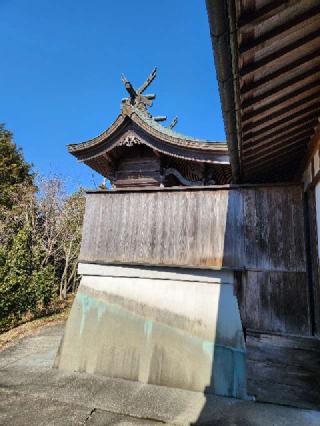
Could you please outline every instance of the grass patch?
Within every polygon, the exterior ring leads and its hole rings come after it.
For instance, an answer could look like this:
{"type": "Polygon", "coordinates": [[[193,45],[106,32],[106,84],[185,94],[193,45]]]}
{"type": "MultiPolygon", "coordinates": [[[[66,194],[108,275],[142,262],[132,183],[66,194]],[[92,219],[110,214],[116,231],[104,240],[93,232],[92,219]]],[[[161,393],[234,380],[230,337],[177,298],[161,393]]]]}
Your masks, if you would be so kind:
{"type": "Polygon", "coordinates": [[[69,295],[67,300],[57,302],[56,306],[51,308],[53,309],[42,316],[32,317],[26,315],[16,326],[11,329],[0,334],[0,351],[6,348],[15,344],[17,340],[28,336],[33,334],[37,330],[44,327],[54,325],[65,322],[67,320],[72,304],[75,295],[69,295]]]}

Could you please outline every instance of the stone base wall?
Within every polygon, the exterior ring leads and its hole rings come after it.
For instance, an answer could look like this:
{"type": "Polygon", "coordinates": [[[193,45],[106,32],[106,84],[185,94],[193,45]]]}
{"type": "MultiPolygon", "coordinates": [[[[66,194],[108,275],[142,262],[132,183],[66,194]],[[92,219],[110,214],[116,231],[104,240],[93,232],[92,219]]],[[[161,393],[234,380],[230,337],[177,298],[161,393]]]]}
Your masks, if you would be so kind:
{"type": "Polygon", "coordinates": [[[67,323],[64,337],[54,365],[62,370],[84,372],[148,383],[241,398],[246,398],[246,373],[245,346],[237,300],[233,292],[233,272],[226,271],[141,267],[108,266],[88,264],[79,264],[79,272],[83,276],[67,323]]]}

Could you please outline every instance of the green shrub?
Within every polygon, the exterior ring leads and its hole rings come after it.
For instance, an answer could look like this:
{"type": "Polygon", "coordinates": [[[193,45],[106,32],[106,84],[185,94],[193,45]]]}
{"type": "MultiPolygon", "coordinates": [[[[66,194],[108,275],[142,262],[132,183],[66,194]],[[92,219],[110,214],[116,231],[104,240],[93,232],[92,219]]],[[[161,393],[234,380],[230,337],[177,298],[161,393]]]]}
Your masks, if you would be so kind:
{"type": "Polygon", "coordinates": [[[77,261],[80,245],[81,229],[84,206],[84,195],[82,190],[71,195],[67,194],[64,188],[65,182],[57,177],[46,178],[37,176],[32,172],[32,165],[27,163],[24,158],[23,153],[14,142],[11,132],[5,129],[4,125],[0,124],[0,332],[13,326],[22,321],[41,315],[54,312],[58,296],[65,299],[68,292],[75,292],[78,283],[77,270],[77,261]]]}
{"type": "Polygon", "coordinates": [[[31,282],[31,286],[37,299],[38,307],[47,309],[52,301],[56,299],[58,290],[56,282],[57,282],[53,266],[48,264],[47,266],[37,271],[33,271],[31,282]]]}
{"type": "Polygon", "coordinates": [[[25,227],[17,233],[13,241],[12,246],[6,255],[3,256],[6,262],[0,261],[0,329],[4,329],[17,322],[29,311],[33,316],[47,308],[50,304],[57,296],[58,288],[57,290],[56,279],[53,266],[49,265],[42,267],[39,261],[38,253],[36,247],[32,247],[32,232],[29,227],[25,227]]]}
{"type": "Polygon", "coordinates": [[[31,242],[31,233],[30,229],[26,228],[21,230],[20,230],[14,239],[12,246],[8,253],[2,274],[3,275],[0,290],[0,319],[2,320],[8,317],[20,318],[23,313],[30,308],[31,305],[34,304],[34,296],[30,292],[31,267],[32,263],[31,242]]]}

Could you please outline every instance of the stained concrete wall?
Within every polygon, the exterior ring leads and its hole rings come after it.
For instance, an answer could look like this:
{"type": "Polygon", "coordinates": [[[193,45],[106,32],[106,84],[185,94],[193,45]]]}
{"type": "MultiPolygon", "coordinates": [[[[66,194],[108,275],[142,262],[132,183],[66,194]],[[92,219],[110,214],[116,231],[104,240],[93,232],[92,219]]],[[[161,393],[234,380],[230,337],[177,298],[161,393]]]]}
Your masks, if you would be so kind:
{"type": "Polygon", "coordinates": [[[149,383],[242,398],[246,398],[245,348],[237,300],[233,293],[233,273],[226,271],[129,267],[80,264],[79,271],[83,276],[66,328],[64,336],[55,365],[63,370],[85,372],[149,383]]]}

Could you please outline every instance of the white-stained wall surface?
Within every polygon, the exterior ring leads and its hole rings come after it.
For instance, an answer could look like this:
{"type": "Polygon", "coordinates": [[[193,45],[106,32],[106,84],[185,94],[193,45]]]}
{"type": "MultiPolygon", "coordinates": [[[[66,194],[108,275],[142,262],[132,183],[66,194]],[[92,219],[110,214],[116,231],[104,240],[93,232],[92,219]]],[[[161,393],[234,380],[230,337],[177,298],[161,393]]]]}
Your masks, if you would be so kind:
{"type": "Polygon", "coordinates": [[[245,347],[239,311],[236,298],[233,291],[233,273],[229,271],[110,266],[80,264],[79,271],[83,276],[66,328],[65,334],[56,361],[56,366],[63,370],[81,371],[149,383],[242,398],[246,397],[245,347]]]}

